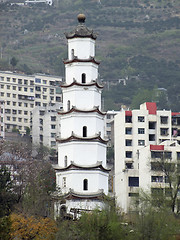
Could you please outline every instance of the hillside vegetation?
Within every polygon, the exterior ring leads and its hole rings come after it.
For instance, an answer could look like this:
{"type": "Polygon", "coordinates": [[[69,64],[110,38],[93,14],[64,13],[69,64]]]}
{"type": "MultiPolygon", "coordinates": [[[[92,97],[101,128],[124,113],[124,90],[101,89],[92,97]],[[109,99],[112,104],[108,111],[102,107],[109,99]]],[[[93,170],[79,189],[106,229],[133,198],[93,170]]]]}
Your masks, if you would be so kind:
{"type": "Polygon", "coordinates": [[[105,88],[103,95],[105,105],[105,109],[120,109],[121,105],[136,107],[143,101],[156,101],[159,108],[171,109],[174,111],[180,111],[178,104],[180,100],[180,17],[180,0],[101,0],[97,1],[89,0],[56,0],[53,7],[43,5],[25,6],[9,6],[6,4],[0,4],[0,42],[1,46],[0,65],[0,70],[18,70],[30,74],[35,72],[39,72],[64,76],[64,67],[61,59],[67,58],[67,45],[64,33],[73,29],[77,24],[76,15],[82,11],[87,17],[86,24],[89,28],[93,28],[98,34],[98,38],[96,42],[96,53],[97,59],[101,61],[100,70],[100,78],[106,81],[112,82],[119,79],[128,78],[126,86],[119,84],[115,86],[110,84],[109,88],[105,88]],[[13,67],[10,63],[13,56],[19,61],[13,67]]]}

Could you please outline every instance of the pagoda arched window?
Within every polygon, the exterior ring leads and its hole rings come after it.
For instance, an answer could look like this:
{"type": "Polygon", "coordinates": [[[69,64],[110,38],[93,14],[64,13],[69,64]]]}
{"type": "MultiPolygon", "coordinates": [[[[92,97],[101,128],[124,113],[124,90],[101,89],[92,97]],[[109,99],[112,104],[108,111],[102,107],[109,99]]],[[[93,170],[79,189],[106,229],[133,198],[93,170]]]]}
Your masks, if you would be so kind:
{"type": "Polygon", "coordinates": [[[74,59],[74,49],[71,49],[71,58],[74,59]]]}
{"type": "Polygon", "coordinates": [[[83,181],[83,190],[88,190],[88,181],[89,180],[85,179],[83,181]]]}
{"type": "Polygon", "coordinates": [[[69,112],[70,108],[70,100],[68,100],[67,103],[67,109],[69,112]]]}
{"type": "Polygon", "coordinates": [[[67,156],[65,156],[64,159],[64,167],[67,167],[67,156]]]}
{"type": "Polygon", "coordinates": [[[87,126],[83,126],[83,137],[87,137],[87,126]]]}
{"type": "Polygon", "coordinates": [[[82,79],[82,83],[86,83],[86,74],[84,72],[81,77],[82,79]]]}

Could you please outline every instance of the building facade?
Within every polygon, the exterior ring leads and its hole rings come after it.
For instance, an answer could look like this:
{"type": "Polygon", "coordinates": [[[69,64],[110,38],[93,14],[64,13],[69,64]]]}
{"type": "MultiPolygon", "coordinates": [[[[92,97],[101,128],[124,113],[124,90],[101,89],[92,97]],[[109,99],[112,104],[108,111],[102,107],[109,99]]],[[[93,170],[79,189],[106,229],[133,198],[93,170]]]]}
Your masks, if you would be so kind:
{"type": "MultiPolygon", "coordinates": [[[[140,105],[140,109],[136,109],[131,111],[123,111],[116,115],[114,123],[115,135],[115,192],[117,199],[117,203],[126,213],[130,207],[130,200],[133,195],[133,191],[138,191],[140,184],[140,177],[142,181],[145,181],[141,177],[142,172],[140,170],[141,163],[140,156],[142,149],[148,148],[152,145],[157,145],[162,144],[166,141],[171,141],[175,140],[177,143],[177,148],[179,148],[180,138],[180,120],[179,122],[180,113],[174,113],[170,111],[162,110],[157,110],[156,103],[148,102],[140,105]],[[135,187],[132,186],[134,183],[135,187]]],[[[143,189],[145,187],[142,185],[143,189]]],[[[150,161],[150,158],[147,159],[150,161]]]]}
{"type": "Polygon", "coordinates": [[[58,103],[51,105],[51,104],[45,107],[35,107],[32,112],[31,122],[32,142],[34,146],[37,145],[43,145],[50,148],[57,150],[57,145],[56,138],[60,132],[60,129],[57,112],[62,108],[62,103],[58,103]]]}
{"type": "Polygon", "coordinates": [[[50,104],[54,104],[62,101],[62,96],[61,92],[60,83],[62,82],[62,78],[54,76],[39,74],[31,76],[29,75],[25,75],[9,72],[0,72],[0,97],[4,102],[4,117],[5,131],[10,132],[14,129],[17,129],[23,136],[26,132],[26,128],[30,128],[30,123],[31,111],[37,106],[41,106],[45,107],[50,104]]]}
{"type": "Polygon", "coordinates": [[[5,135],[5,131],[4,120],[4,101],[2,100],[0,100],[0,139],[4,139],[5,135]]]}
{"type": "Polygon", "coordinates": [[[56,171],[56,181],[61,190],[64,201],[62,204],[62,198],[57,199],[55,206],[56,216],[63,212],[70,213],[74,213],[74,218],[82,211],[89,211],[98,207],[102,209],[104,196],[108,194],[108,181],[109,171],[106,167],[106,145],[104,120],[105,114],[101,110],[101,98],[102,86],[98,80],[98,67],[99,63],[95,59],[95,44],[96,36],[93,31],[87,28],[85,24],[85,16],[81,13],[78,17],[79,23],[75,30],[65,35],[68,41],[68,60],[64,61],[66,73],[66,83],[62,85],[63,97],[63,111],[59,112],[60,117],[61,133],[59,138],[57,138],[58,144],[58,165],[54,166],[56,171]]]}

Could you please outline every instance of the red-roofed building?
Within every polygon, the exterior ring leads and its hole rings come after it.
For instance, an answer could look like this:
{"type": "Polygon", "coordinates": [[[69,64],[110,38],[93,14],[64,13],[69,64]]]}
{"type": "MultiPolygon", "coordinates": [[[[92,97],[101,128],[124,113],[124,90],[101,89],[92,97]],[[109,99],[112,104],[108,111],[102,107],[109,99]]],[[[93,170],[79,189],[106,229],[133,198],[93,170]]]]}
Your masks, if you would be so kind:
{"type": "Polygon", "coordinates": [[[152,152],[157,155],[161,152],[165,151],[164,142],[176,141],[180,153],[180,113],[173,113],[169,110],[157,110],[156,102],[146,102],[140,105],[140,109],[136,109],[129,111],[122,111],[115,116],[114,125],[114,135],[115,163],[115,193],[117,198],[117,202],[124,211],[127,212],[130,205],[130,200],[132,196],[136,195],[136,190],[139,189],[140,179],[139,169],[140,167],[140,155],[143,149],[147,148],[149,159],[146,159],[146,154],[143,158],[150,162],[151,155],[150,152],[152,152]]]}

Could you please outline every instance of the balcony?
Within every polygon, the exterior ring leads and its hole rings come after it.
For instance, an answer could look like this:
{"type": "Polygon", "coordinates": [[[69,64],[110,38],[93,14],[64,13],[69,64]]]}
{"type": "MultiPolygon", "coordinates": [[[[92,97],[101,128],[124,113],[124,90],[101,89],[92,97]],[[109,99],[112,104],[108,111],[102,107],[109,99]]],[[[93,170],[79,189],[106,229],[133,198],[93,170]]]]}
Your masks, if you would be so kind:
{"type": "Polygon", "coordinates": [[[18,98],[19,100],[23,100],[34,101],[34,96],[30,96],[19,94],[18,93],[18,98]]]}

